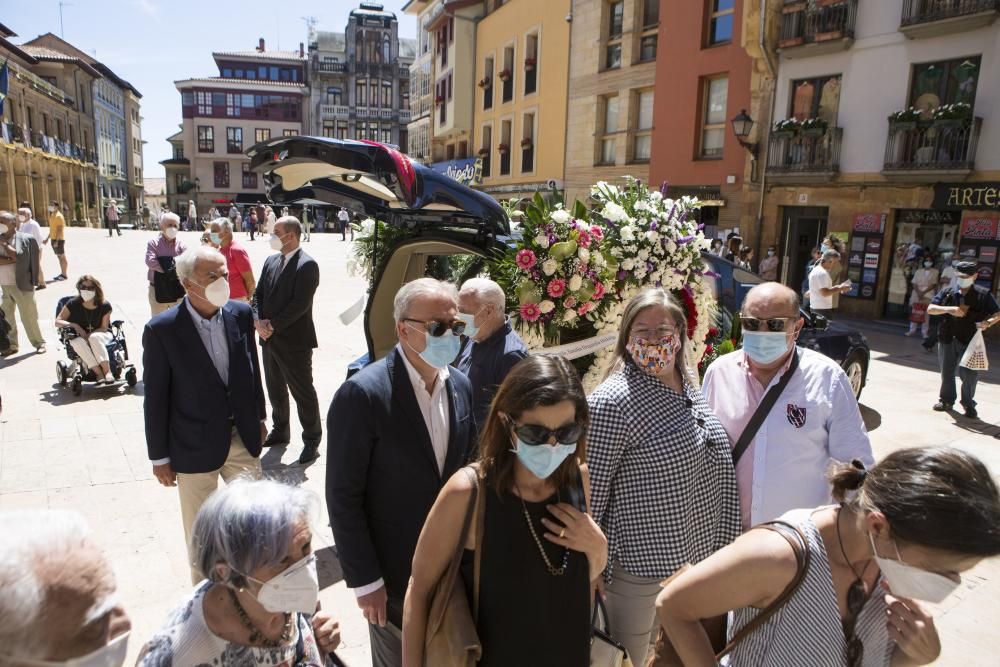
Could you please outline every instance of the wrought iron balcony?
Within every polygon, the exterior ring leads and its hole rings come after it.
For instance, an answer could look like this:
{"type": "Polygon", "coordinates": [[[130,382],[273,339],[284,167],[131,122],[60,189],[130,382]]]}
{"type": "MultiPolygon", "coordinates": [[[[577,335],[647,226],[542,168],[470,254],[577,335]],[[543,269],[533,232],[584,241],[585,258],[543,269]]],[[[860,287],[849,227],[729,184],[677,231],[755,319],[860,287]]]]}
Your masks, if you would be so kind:
{"type": "Polygon", "coordinates": [[[317,71],[327,73],[348,73],[348,64],[345,62],[333,62],[319,61],[315,66],[317,71]]]}
{"type": "Polygon", "coordinates": [[[904,0],[903,5],[900,29],[908,38],[920,38],[937,36],[976,29],[993,23],[1000,15],[1000,0],[904,0]]]}
{"type": "Polygon", "coordinates": [[[826,180],[839,171],[839,163],[842,139],[842,127],[833,127],[816,134],[809,131],[801,131],[793,135],[772,132],[769,137],[767,168],[769,178],[776,182],[797,182],[826,180]]]}
{"type": "Polygon", "coordinates": [[[325,118],[336,118],[347,119],[350,115],[350,107],[345,105],[320,104],[320,115],[325,118]]]}
{"type": "Polygon", "coordinates": [[[983,120],[977,117],[973,119],[945,121],[889,122],[889,126],[883,173],[890,176],[912,180],[935,180],[943,176],[957,176],[968,175],[974,169],[977,146],[983,120]]]}
{"type": "Polygon", "coordinates": [[[48,154],[74,159],[83,162],[97,163],[96,153],[79,146],[42,133],[24,128],[13,123],[1,123],[0,128],[0,141],[9,144],[19,143],[27,147],[29,146],[48,154]]]}
{"type": "Polygon", "coordinates": [[[816,0],[809,3],[803,1],[788,3],[783,7],[782,21],[779,47],[784,57],[793,58],[832,52],[847,49],[853,42],[857,14],[858,0],[816,0]]]}

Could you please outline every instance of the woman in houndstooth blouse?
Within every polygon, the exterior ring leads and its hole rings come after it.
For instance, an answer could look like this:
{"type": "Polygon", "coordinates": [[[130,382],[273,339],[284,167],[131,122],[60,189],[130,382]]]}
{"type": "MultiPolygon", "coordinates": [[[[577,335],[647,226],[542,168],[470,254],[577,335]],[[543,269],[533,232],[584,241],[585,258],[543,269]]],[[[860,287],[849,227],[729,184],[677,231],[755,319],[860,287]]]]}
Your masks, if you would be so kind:
{"type": "Polygon", "coordinates": [[[592,513],[608,537],[607,606],[617,639],[625,645],[634,664],[643,666],[655,625],[655,602],[660,582],[685,564],[698,562],[732,541],[740,532],[738,496],[728,437],[721,424],[710,411],[687,365],[687,325],[683,308],[667,291],[658,288],[642,291],[626,305],[616,347],[617,358],[606,379],[588,398],[591,414],[588,455],[592,484],[592,513]]]}

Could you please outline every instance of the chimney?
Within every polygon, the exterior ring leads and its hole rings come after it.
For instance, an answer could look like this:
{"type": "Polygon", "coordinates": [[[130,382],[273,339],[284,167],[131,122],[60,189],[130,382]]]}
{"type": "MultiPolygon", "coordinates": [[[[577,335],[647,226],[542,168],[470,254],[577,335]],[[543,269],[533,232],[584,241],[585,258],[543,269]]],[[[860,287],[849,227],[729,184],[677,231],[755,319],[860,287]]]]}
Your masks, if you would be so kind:
{"type": "Polygon", "coordinates": [[[259,42],[258,46],[256,50],[259,52],[263,53],[265,50],[265,41],[263,37],[261,37],[260,39],[259,37],[259,42]]]}
{"type": "Polygon", "coordinates": [[[304,43],[300,41],[299,48],[299,56],[300,58],[304,57],[304,43]]]}

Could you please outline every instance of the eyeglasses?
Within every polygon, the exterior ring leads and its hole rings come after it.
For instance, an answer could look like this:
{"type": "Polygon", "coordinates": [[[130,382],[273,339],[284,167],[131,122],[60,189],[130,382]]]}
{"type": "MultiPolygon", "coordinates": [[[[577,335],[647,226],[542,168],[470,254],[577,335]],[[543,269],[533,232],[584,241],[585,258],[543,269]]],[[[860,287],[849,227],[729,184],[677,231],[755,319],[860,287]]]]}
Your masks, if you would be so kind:
{"type": "Polygon", "coordinates": [[[859,667],[862,663],[864,655],[864,644],[855,632],[857,620],[868,598],[863,582],[859,579],[852,584],[848,590],[847,599],[848,615],[842,622],[842,627],[847,647],[847,667],[859,667]]]}
{"type": "Polygon", "coordinates": [[[466,327],[466,323],[460,320],[454,320],[447,322],[437,320],[423,321],[404,317],[403,322],[415,322],[424,325],[424,329],[427,334],[433,337],[439,337],[445,334],[449,329],[454,335],[459,336],[463,334],[466,327]]]}
{"type": "Polygon", "coordinates": [[[547,444],[550,438],[554,437],[557,443],[565,445],[577,443],[584,432],[584,427],[578,423],[567,424],[554,430],[540,425],[528,424],[518,425],[508,418],[508,422],[512,427],[514,432],[521,441],[530,446],[537,446],[547,444]]]}
{"type": "Polygon", "coordinates": [[[631,331],[630,338],[634,339],[653,340],[660,340],[673,337],[677,331],[672,327],[659,327],[655,329],[635,329],[631,331]]]}
{"type": "Polygon", "coordinates": [[[80,284],[78,289],[85,290],[92,290],[96,289],[96,285],[90,284],[80,284]]]}
{"type": "Polygon", "coordinates": [[[756,332],[765,330],[771,332],[784,332],[788,322],[794,322],[799,319],[796,317],[787,317],[762,319],[741,315],[740,318],[742,329],[746,331],[756,332]],[[762,325],[767,328],[762,330],[762,325]]]}

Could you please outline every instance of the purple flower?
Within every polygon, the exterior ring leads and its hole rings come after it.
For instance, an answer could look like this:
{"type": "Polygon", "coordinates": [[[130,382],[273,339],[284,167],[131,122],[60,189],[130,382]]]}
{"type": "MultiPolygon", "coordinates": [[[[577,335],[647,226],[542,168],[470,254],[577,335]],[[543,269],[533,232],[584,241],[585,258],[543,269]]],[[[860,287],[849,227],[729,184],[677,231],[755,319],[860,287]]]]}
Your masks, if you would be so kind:
{"type": "Polygon", "coordinates": [[[665,197],[667,193],[669,186],[668,180],[664,180],[661,185],[660,188],[660,193],[665,197]]]}
{"type": "Polygon", "coordinates": [[[707,270],[702,273],[703,276],[705,276],[713,278],[721,278],[721,275],[719,273],[709,270],[707,270]]]}
{"type": "Polygon", "coordinates": [[[683,223],[686,219],[688,216],[688,211],[686,210],[681,213],[681,214],[678,219],[679,222],[683,223]]]}
{"type": "Polygon", "coordinates": [[[619,270],[617,274],[617,280],[622,281],[620,280],[625,280],[627,276],[627,272],[624,270],[619,270]]]}
{"type": "Polygon", "coordinates": [[[673,218],[677,208],[677,204],[675,202],[672,207],[668,216],[668,220],[673,218]]]}
{"type": "Polygon", "coordinates": [[[678,269],[674,269],[674,273],[677,275],[685,275],[685,271],[680,270],[678,269]]]}
{"type": "Polygon", "coordinates": [[[685,236],[678,239],[677,242],[678,245],[684,245],[694,240],[695,236],[691,235],[689,236],[685,236]]]}
{"type": "Polygon", "coordinates": [[[655,284],[656,287],[662,287],[662,281],[657,280],[655,284]]]}
{"type": "Polygon", "coordinates": [[[654,269],[654,265],[651,261],[647,261],[646,264],[646,269],[647,273],[652,273],[654,269]]]}
{"type": "Polygon", "coordinates": [[[652,222],[651,220],[649,227],[650,231],[656,231],[659,227],[658,223],[654,220],[652,222]]]}
{"type": "Polygon", "coordinates": [[[703,231],[705,227],[705,225],[706,224],[702,223],[697,226],[697,231],[703,231]]]}

